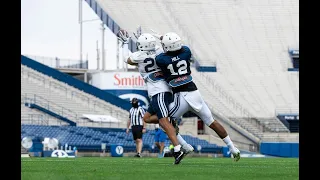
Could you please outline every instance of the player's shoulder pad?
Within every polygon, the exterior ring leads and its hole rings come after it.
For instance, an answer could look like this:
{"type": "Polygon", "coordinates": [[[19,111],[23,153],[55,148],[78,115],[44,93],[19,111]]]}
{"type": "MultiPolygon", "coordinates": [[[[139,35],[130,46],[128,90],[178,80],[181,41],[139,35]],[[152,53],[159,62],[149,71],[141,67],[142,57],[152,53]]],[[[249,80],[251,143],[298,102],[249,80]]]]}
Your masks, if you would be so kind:
{"type": "Polygon", "coordinates": [[[182,46],[183,50],[186,52],[192,53],[191,52],[191,51],[188,46],[184,46],[186,45],[182,46]]]}
{"type": "Polygon", "coordinates": [[[160,61],[164,58],[165,54],[166,53],[160,53],[160,54],[156,56],[155,60],[158,61],[160,61]]]}

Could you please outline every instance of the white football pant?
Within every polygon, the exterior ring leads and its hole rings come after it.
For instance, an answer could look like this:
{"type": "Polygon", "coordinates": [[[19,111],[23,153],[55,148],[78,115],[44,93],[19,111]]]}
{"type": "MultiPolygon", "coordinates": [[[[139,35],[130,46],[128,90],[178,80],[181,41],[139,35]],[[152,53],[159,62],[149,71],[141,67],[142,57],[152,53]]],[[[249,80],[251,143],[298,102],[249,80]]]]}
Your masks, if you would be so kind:
{"type": "Polygon", "coordinates": [[[194,90],[196,91],[186,92],[179,92],[174,94],[174,100],[173,102],[169,104],[169,116],[175,118],[179,118],[184,114],[189,111],[190,111],[198,115],[204,123],[208,126],[210,126],[214,121],[214,119],[210,110],[207,105],[202,98],[201,94],[200,94],[199,90],[194,90]]]}

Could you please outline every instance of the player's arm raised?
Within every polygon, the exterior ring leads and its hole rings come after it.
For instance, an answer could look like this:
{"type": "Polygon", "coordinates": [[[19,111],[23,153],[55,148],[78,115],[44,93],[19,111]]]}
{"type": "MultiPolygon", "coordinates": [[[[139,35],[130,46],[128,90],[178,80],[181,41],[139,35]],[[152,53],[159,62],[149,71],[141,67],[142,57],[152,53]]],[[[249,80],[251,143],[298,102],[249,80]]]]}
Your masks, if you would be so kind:
{"type": "Polygon", "coordinates": [[[147,57],[145,53],[141,51],[138,51],[133,53],[129,56],[127,56],[127,59],[126,57],[125,62],[131,65],[138,65],[139,63],[143,63],[144,61],[147,57]]]}
{"type": "Polygon", "coordinates": [[[125,59],[123,59],[125,63],[132,65],[137,65],[137,63],[134,63],[130,56],[129,57],[128,44],[131,38],[128,33],[128,32],[122,29],[117,33],[118,39],[122,44],[123,50],[123,58],[125,59]]]}
{"type": "Polygon", "coordinates": [[[124,62],[131,65],[138,65],[138,63],[133,62],[133,61],[130,56],[126,58],[125,58],[124,62]]]}

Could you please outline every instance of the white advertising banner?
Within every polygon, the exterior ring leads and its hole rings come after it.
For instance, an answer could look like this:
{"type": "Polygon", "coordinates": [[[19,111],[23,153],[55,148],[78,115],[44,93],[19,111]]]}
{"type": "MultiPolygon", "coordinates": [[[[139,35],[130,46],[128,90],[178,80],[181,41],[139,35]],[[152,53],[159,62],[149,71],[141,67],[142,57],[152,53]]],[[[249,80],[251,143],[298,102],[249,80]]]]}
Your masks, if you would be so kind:
{"type": "Polygon", "coordinates": [[[149,98],[147,93],[147,89],[144,81],[139,72],[101,72],[99,73],[92,74],[91,85],[92,85],[116,96],[123,99],[130,101],[133,99],[131,98],[137,98],[139,101],[140,106],[141,106],[146,109],[148,108],[149,102],[149,98]]]}
{"type": "Polygon", "coordinates": [[[92,85],[99,88],[104,90],[121,89],[129,89],[142,90],[146,90],[146,86],[144,81],[139,72],[102,72],[102,73],[98,73],[92,74],[92,85]]]}

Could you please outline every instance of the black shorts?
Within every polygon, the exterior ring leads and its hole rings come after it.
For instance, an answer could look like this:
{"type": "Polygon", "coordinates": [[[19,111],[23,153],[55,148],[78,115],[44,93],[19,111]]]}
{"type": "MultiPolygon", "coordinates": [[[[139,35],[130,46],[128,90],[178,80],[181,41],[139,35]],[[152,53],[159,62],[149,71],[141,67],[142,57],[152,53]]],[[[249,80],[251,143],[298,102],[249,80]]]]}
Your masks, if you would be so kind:
{"type": "Polygon", "coordinates": [[[162,92],[157,94],[153,96],[152,95],[151,101],[149,107],[147,111],[148,112],[152,115],[156,114],[158,118],[159,119],[166,118],[164,117],[169,117],[169,105],[172,101],[173,103],[173,97],[171,93],[172,92],[162,92]]]}
{"type": "Polygon", "coordinates": [[[132,126],[132,130],[133,138],[134,140],[138,139],[142,139],[142,136],[143,132],[142,134],[143,126],[137,125],[136,126],[132,126]]]}

